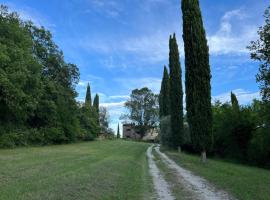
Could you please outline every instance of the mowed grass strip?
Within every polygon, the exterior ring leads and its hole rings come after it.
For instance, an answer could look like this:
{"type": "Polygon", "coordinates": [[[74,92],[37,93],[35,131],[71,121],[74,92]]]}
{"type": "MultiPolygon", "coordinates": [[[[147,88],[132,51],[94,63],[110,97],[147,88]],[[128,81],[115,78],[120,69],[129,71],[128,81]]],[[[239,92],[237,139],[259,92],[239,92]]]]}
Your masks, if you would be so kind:
{"type": "Polygon", "coordinates": [[[194,172],[194,174],[204,177],[219,188],[227,191],[233,195],[237,198],[241,200],[270,200],[270,170],[262,169],[260,168],[231,163],[220,160],[208,159],[206,164],[201,163],[199,156],[196,156],[183,153],[179,154],[178,152],[174,151],[163,150],[168,156],[181,166],[194,172]]]}
{"type": "Polygon", "coordinates": [[[149,145],[144,143],[132,142],[118,140],[114,141],[99,141],[73,144],[42,147],[21,148],[9,150],[0,150],[0,199],[3,200],[59,199],[93,199],[97,200],[116,199],[150,199],[153,193],[152,180],[148,173],[148,165],[145,153],[149,145]]]}

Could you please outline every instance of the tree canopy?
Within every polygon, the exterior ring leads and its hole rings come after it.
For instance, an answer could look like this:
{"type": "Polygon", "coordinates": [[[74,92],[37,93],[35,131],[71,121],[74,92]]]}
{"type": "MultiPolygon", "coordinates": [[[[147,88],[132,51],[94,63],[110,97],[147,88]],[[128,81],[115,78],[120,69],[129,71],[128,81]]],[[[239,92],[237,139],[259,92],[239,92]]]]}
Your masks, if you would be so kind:
{"type": "Polygon", "coordinates": [[[122,118],[127,120],[132,123],[134,123],[139,132],[141,136],[144,136],[147,130],[157,126],[158,122],[158,114],[159,110],[158,105],[158,95],[154,94],[151,90],[145,87],[145,88],[133,90],[130,96],[130,98],[125,104],[125,108],[126,108],[128,112],[127,114],[122,116],[122,118]]]}
{"type": "Polygon", "coordinates": [[[75,87],[79,80],[79,71],[76,65],[65,61],[63,53],[53,41],[51,33],[43,27],[38,27],[31,22],[21,20],[18,14],[14,12],[9,12],[7,7],[1,5],[0,10],[0,80],[0,147],[10,147],[18,145],[58,143],[70,142],[78,140],[93,139],[92,135],[97,135],[98,131],[98,123],[88,119],[92,118],[83,112],[84,109],[76,102],[77,93],[75,87]]]}
{"type": "Polygon", "coordinates": [[[265,19],[265,24],[259,28],[258,32],[259,38],[258,40],[254,41],[251,42],[250,46],[248,46],[249,51],[250,50],[251,54],[251,58],[255,60],[260,62],[259,72],[256,77],[257,81],[260,85],[261,93],[264,101],[270,102],[270,7],[268,7],[265,11],[264,15],[265,19]]]}

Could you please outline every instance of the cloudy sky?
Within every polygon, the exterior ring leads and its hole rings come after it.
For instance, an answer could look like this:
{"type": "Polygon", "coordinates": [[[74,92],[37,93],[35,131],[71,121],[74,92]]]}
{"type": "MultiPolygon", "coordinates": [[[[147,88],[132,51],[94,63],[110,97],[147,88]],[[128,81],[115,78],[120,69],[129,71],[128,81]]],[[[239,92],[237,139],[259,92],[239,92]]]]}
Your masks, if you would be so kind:
{"type": "MultiPolygon", "coordinates": [[[[66,61],[76,64],[80,68],[81,79],[77,87],[78,95],[78,100],[84,100],[86,84],[90,82],[93,95],[99,92],[101,99],[101,104],[109,108],[111,119],[111,126],[115,129],[120,115],[123,111],[123,105],[132,89],[147,86],[155,92],[159,92],[163,66],[168,64],[168,43],[169,35],[175,32],[177,37],[181,55],[181,64],[184,69],[184,57],[182,35],[182,26],[180,0],[37,0],[14,0],[0,1],[4,4],[9,6],[11,10],[16,10],[23,19],[30,19],[38,25],[43,25],[52,32],[56,43],[64,52],[66,61]]],[[[258,70],[258,64],[250,60],[246,47],[250,41],[257,38],[256,33],[259,26],[263,24],[263,13],[268,5],[266,0],[201,0],[200,2],[209,45],[212,75],[212,93],[213,99],[228,100],[230,91],[234,91],[242,104],[247,104],[254,98],[259,98],[258,86],[255,80],[255,75],[258,70]]]]}

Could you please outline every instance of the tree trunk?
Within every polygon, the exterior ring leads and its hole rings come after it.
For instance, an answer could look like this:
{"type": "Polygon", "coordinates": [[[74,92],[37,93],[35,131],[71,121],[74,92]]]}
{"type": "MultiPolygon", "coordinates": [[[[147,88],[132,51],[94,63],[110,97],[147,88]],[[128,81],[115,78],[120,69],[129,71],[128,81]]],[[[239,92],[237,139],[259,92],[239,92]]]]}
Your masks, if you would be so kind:
{"type": "Polygon", "coordinates": [[[181,153],[182,151],[181,150],[181,146],[178,146],[178,152],[181,153]]]}
{"type": "Polygon", "coordinates": [[[207,159],[206,155],[206,151],[204,149],[201,153],[201,161],[204,163],[206,163],[207,159]]]}

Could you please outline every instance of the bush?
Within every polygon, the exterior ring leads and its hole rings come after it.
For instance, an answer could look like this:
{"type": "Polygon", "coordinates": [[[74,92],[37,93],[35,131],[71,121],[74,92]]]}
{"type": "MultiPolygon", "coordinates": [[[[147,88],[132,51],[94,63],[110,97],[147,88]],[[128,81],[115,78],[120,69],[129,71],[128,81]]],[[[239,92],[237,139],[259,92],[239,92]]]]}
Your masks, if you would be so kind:
{"type": "Polygon", "coordinates": [[[268,128],[259,128],[254,132],[253,137],[250,143],[248,153],[249,161],[254,164],[261,166],[263,166],[270,167],[270,129],[268,128]]]}
{"type": "Polygon", "coordinates": [[[3,134],[2,136],[1,134],[0,141],[0,148],[14,148],[16,146],[14,141],[13,139],[13,135],[11,134],[3,134]]]}
{"type": "Polygon", "coordinates": [[[44,128],[40,130],[41,134],[43,134],[45,139],[44,140],[45,144],[59,144],[68,142],[68,138],[66,137],[64,132],[62,128],[58,127],[51,127],[49,128],[44,128]]]}
{"type": "Polygon", "coordinates": [[[42,145],[46,143],[45,141],[44,134],[43,132],[37,129],[29,129],[31,130],[27,130],[29,131],[28,142],[29,144],[33,144],[42,145]]]}
{"type": "Polygon", "coordinates": [[[86,141],[90,141],[94,140],[95,136],[94,138],[94,134],[93,136],[90,132],[86,132],[86,134],[84,136],[83,140],[86,141]]]}
{"type": "Polygon", "coordinates": [[[28,133],[26,131],[22,130],[13,130],[8,132],[7,132],[1,135],[0,140],[0,147],[3,148],[13,148],[17,146],[27,146],[28,144],[28,133]]]}

